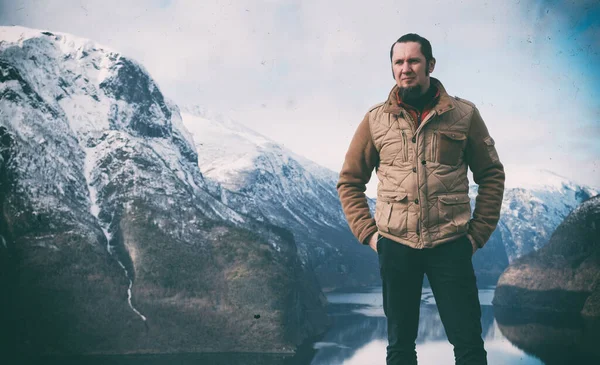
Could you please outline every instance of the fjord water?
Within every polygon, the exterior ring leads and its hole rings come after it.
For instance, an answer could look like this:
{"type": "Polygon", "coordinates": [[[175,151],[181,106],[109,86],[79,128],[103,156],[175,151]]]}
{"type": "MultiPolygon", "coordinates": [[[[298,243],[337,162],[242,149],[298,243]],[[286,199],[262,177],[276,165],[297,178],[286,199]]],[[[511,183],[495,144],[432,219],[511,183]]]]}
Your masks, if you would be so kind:
{"type": "MultiPolygon", "coordinates": [[[[332,292],[327,294],[329,305],[328,312],[332,319],[332,325],[324,336],[316,342],[306,344],[296,356],[277,354],[194,354],[107,356],[53,359],[43,362],[63,365],[72,364],[161,365],[201,365],[206,364],[217,365],[384,365],[387,341],[386,321],[383,313],[381,287],[374,287],[368,289],[332,292]]],[[[420,365],[449,365],[454,364],[452,347],[447,341],[431,289],[423,287],[417,350],[420,365]]],[[[479,295],[482,311],[482,325],[489,364],[516,365],[545,365],[541,360],[522,351],[508,341],[502,334],[494,316],[494,311],[491,303],[495,287],[479,289],[479,295]]]]}

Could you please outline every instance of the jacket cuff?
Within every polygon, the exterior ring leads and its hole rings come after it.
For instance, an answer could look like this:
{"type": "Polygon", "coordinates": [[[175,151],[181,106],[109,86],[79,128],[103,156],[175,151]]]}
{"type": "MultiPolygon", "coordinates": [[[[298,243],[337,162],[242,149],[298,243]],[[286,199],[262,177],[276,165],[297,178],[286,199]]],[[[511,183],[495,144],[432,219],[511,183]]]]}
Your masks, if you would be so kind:
{"type": "Polygon", "coordinates": [[[471,243],[472,246],[474,250],[477,250],[481,248],[481,246],[479,246],[475,240],[471,235],[467,233],[467,237],[471,243]]]}
{"type": "Polygon", "coordinates": [[[364,234],[366,235],[364,236],[365,238],[360,242],[364,245],[369,245],[369,242],[371,238],[377,231],[377,226],[375,226],[370,229],[368,229],[364,234]]]}

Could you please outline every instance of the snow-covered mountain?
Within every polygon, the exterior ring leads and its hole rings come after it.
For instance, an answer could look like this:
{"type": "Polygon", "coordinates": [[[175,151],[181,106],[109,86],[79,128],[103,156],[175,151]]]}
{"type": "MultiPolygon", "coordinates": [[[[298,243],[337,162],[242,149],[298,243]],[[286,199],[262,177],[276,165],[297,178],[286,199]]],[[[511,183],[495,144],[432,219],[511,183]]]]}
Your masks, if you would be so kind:
{"type": "Polygon", "coordinates": [[[377,257],[369,248],[359,244],[348,228],[335,187],[338,179],[338,174],[298,155],[267,138],[230,119],[197,106],[182,109],[183,124],[193,136],[199,157],[198,162],[205,179],[217,181],[222,188],[214,193],[220,197],[222,202],[243,213],[278,226],[287,227],[293,231],[303,263],[314,270],[324,288],[376,284],[379,277],[377,269],[377,257]]]}
{"type": "MultiPolygon", "coordinates": [[[[538,250],[547,243],[556,228],[570,212],[590,197],[598,195],[599,189],[575,183],[567,178],[547,170],[523,166],[505,165],[506,180],[505,189],[500,218],[497,228],[493,233],[485,248],[477,253],[474,257],[474,265],[482,281],[486,283],[495,283],[500,275],[510,262],[532,251],[538,250]]],[[[475,197],[478,189],[477,185],[471,185],[470,190],[471,204],[474,209],[475,197]]]]}
{"type": "Polygon", "coordinates": [[[539,248],[545,245],[556,228],[572,210],[589,198],[599,194],[600,189],[578,184],[566,178],[548,170],[509,165],[505,167],[506,175],[506,190],[502,208],[501,218],[506,235],[502,235],[510,261],[539,248]],[[507,245],[508,241],[514,243],[507,245]]]}
{"type": "Polygon", "coordinates": [[[22,352],[104,353],[226,350],[290,350],[297,341],[319,332],[324,324],[323,302],[316,283],[304,274],[292,236],[285,229],[257,221],[223,203],[208,190],[220,188],[206,182],[198,167],[198,156],[190,135],[185,132],[177,107],[166,100],[157,85],[141,65],[115,51],[88,40],[66,34],[15,27],[0,27],[0,244],[0,261],[9,274],[0,275],[2,296],[11,299],[10,308],[2,313],[3,335],[11,330],[22,352]],[[10,318],[19,318],[21,322],[11,322],[10,318]],[[253,316],[260,312],[260,322],[253,316]]]}

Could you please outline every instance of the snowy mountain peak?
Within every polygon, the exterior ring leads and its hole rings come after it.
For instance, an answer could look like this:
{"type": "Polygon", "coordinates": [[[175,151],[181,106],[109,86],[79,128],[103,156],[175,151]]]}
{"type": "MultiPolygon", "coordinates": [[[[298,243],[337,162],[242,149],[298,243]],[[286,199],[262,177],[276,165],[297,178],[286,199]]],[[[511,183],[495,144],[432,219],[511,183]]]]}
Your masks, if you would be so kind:
{"type": "Polygon", "coordinates": [[[112,53],[117,54],[119,53],[109,47],[101,45],[98,43],[85,38],[78,37],[67,33],[57,32],[52,32],[44,30],[28,28],[19,26],[0,26],[0,51],[8,45],[17,44],[23,47],[23,42],[30,39],[39,38],[45,39],[47,37],[52,39],[62,46],[64,53],[69,53],[74,51],[78,51],[82,53],[91,50],[100,50],[106,53],[112,53]]]}
{"type": "Polygon", "coordinates": [[[506,176],[505,188],[509,189],[514,188],[518,188],[530,190],[548,190],[561,191],[565,189],[576,190],[579,188],[589,188],[575,182],[570,179],[547,169],[542,169],[524,165],[518,165],[506,164],[504,165],[506,176]]]}
{"type": "Polygon", "coordinates": [[[136,62],[94,42],[68,35],[16,27],[0,27],[0,94],[5,95],[0,100],[0,124],[24,146],[19,153],[43,156],[53,162],[36,165],[25,162],[18,164],[20,176],[36,176],[29,179],[22,179],[25,190],[36,208],[39,201],[46,210],[52,205],[45,203],[51,199],[63,199],[71,191],[77,191],[79,200],[90,205],[93,216],[104,223],[106,216],[101,214],[99,202],[107,200],[99,192],[116,182],[106,171],[108,166],[122,179],[135,182],[123,185],[130,187],[135,186],[134,195],[156,192],[177,195],[184,189],[198,198],[200,209],[211,217],[219,217],[235,222],[242,222],[243,218],[219,202],[208,199],[204,181],[197,166],[197,157],[192,138],[186,133],[176,106],[165,98],[156,84],[144,68],[136,62]],[[160,178],[150,176],[154,172],[161,172],[160,178]],[[138,189],[142,184],[148,189],[138,189]]]}
{"type": "Polygon", "coordinates": [[[0,51],[4,59],[18,70],[20,77],[34,91],[34,98],[41,100],[67,119],[70,128],[78,134],[106,130],[124,130],[135,135],[153,137],[165,137],[171,135],[171,114],[158,87],[143,67],[136,62],[123,56],[111,49],[92,41],[67,34],[44,31],[12,26],[14,27],[0,27],[0,51]]]}
{"type": "Polygon", "coordinates": [[[243,182],[238,179],[240,172],[262,169],[278,175],[283,171],[287,171],[284,165],[297,164],[302,167],[304,176],[309,179],[313,178],[330,180],[338,178],[335,173],[283,147],[274,141],[221,114],[214,113],[203,107],[197,106],[181,107],[181,114],[186,129],[193,135],[198,152],[198,163],[204,175],[220,182],[232,189],[243,182]]]}
{"type": "MultiPolygon", "coordinates": [[[[27,50],[28,57],[38,65],[45,62],[39,56],[44,55],[50,58],[55,58],[65,60],[71,60],[75,63],[79,63],[81,68],[87,68],[88,61],[93,66],[84,76],[88,82],[99,86],[109,74],[107,71],[109,66],[107,60],[116,61],[121,57],[119,53],[112,49],[90,40],[65,33],[53,32],[16,26],[0,26],[0,53],[12,47],[16,47],[27,50]]],[[[52,74],[47,76],[56,76],[56,68],[52,74]]],[[[40,77],[42,73],[38,71],[36,76],[40,77]]]]}

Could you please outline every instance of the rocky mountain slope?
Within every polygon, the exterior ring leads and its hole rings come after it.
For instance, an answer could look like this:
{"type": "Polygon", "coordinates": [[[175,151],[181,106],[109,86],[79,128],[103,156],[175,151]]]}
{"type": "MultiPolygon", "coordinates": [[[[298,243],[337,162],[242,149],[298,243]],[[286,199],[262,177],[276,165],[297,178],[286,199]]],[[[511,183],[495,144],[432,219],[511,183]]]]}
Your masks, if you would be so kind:
{"type": "Polygon", "coordinates": [[[359,243],[349,231],[335,187],[338,178],[338,174],[298,155],[280,145],[232,120],[196,106],[182,109],[183,123],[193,136],[199,156],[198,162],[203,175],[209,180],[217,181],[220,188],[213,190],[223,203],[258,220],[289,228],[294,234],[302,261],[307,269],[314,272],[322,286],[326,288],[359,286],[376,284],[379,279],[377,257],[373,251],[359,243]]]}
{"type": "Polygon", "coordinates": [[[494,300],[494,305],[540,310],[580,313],[587,316],[600,318],[600,303],[598,299],[600,292],[600,195],[586,201],[573,211],[559,226],[553,234],[548,244],[542,248],[513,262],[500,278],[494,300]]]}
{"type": "Polygon", "coordinates": [[[197,165],[198,156],[190,136],[185,131],[180,117],[142,66],[116,52],[91,41],[64,34],[14,27],[0,27],[0,172],[0,249],[3,326],[3,337],[10,338],[16,350],[29,353],[111,353],[201,351],[292,351],[301,340],[322,331],[325,324],[324,300],[315,281],[305,275],[291,232],[252,218],[214,198],[197,165]]]}

